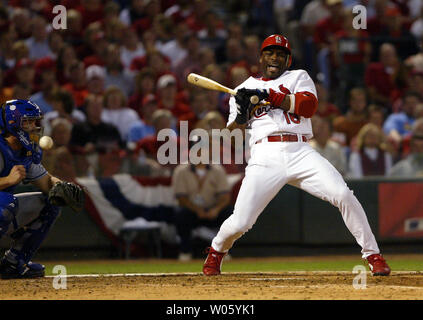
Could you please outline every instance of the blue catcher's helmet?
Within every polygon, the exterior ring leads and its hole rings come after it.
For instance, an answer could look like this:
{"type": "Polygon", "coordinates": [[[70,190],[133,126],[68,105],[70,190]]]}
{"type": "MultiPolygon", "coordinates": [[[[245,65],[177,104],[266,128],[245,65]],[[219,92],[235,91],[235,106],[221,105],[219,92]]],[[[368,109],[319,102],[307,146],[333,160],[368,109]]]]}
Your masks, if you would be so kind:
{"type": "Polygon", "coordinates": [[[8,133],[16,137],[27,151],[30,151],[26,154],[32,155],[34,163],[38,164],[41,160],[41,156],[42,152],[38,145],[39,139],[43,133],[43,129],[41,125],[41,121],[43,117],[41,110],[36,104],[28,100],[23,100],[17,99],[7,101],[1,106],[2,118],[0,122],[1,134],[8,133]]]}

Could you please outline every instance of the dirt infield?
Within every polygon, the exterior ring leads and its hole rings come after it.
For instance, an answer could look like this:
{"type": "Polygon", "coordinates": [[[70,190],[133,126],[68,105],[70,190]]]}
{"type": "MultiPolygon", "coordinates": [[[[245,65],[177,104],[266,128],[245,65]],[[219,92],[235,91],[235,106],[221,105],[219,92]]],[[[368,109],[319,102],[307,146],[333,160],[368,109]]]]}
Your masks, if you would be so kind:
{"type": "Polygon", "coordinates": [[[53,289],[54,277],[48,277],[36,280],[0,280],[0,300],[20,300],[29,299],[54,300],[95,300],[99,299],[128,300],[335,300],[339,299],[346,300],[423,300],[423,273],[407,272],[394,272],[388,277],[373,277],[368,275],[366,289],[354,289],[353,280],[357,275],[350,272],[283,272],[279,273],[227,273],[214,277],[206,277],[198,273],[162,275],[150,275],[70,277],[66,279],[67,289],[53,289]]]}

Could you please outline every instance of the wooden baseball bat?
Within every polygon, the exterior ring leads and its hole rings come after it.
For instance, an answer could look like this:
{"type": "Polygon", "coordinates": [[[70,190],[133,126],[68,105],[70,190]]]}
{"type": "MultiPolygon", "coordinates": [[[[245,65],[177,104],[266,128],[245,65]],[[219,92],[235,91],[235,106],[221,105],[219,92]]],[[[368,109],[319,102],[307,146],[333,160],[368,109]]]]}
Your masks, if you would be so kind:
{"type": "MultiPolygon", "coordinates": [[[[187,81],[192,84],[199,86],[206,89],[215,90],[231,94],[232,95],[236,95],[236,91],[225,86],[213,80],[203,76],[194,73],[190,73],[187,77],[187,81]]],[[[249,101],[253,104],[257,104],[259,100],[258,96],[251,96],[249,101]]],[[[269,103],[262,103],[264,104],[259,104],[260,105],[264,105],[269,103]]],[[[256,108],[252,109],[255,110],[256,108]]]]}

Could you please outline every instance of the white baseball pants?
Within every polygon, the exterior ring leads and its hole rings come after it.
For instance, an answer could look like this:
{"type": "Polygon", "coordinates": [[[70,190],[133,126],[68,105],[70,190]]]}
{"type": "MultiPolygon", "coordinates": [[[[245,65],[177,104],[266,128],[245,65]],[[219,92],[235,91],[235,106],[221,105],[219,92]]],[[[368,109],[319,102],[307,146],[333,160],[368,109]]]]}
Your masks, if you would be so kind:
{"type": "Polygon", "coordinates": [[[362,206],[349,188],[340,174],[331,164],[307,143],[303,142],[265,142],[253,145],[251,149],[251,155],[234,208],[233,214],[222,224],[218,233],[212,242],[212,247],[219,252],[226,252],[233,246],[234,242],[252,227],[260,214],[285,184],[290,184],[303,190],[338,207],[346,225],[362,249],[361,253],[363,258],[373,254],[379,253],[379,249],[362,206]]]}

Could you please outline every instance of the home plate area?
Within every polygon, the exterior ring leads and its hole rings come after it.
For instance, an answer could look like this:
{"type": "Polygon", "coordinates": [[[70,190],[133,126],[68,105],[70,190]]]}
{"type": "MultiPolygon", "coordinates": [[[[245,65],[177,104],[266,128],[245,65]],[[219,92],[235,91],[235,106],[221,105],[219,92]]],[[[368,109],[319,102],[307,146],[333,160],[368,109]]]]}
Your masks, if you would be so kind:
{"type": "Polygon", "coordinates": [[[369,272],[365,272],[365,277],[358,279],[358,275],[351,272],[331,272],[327,271],[309,272],[298,272],[238,273],[223,272],[220,276],[208,277],[204,276],[200,273],[124,274],[96,275],[70,275],[61,278],[50,276],[40,279],[0,281],[0,299],[18,299],[65,300],[69,299],[84,300],[111,299],[116,300],[245,300],[423,300],[423,272],[394,272],[388,277],[372,277],[369,272]],[[55,289],[53,283],[66,284],[66,289],[55,289]]]}

